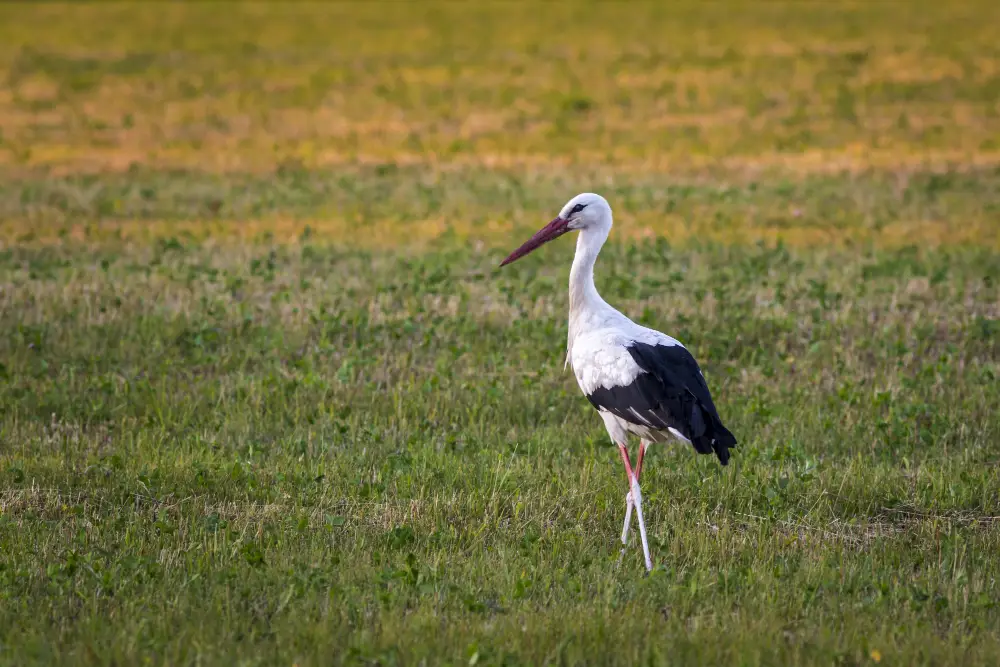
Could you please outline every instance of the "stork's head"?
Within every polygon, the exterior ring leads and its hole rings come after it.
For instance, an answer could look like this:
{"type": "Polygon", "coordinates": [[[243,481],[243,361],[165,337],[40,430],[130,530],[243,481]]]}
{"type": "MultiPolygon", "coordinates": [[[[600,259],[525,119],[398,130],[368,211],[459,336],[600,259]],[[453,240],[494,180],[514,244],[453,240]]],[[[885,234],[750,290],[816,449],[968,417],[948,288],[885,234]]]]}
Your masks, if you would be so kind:
{"type": "Polygon", "coordinates": [[[572,230],[602,229],[606,234],[611,225],[611,210],[609,204],[602,196],[592,193],[582,193],[569,200],[562,209],[557,217],[537,232],[532,237],[503,260],[501,267],[513,262],[528,254],[542,245],[572,230]]]}

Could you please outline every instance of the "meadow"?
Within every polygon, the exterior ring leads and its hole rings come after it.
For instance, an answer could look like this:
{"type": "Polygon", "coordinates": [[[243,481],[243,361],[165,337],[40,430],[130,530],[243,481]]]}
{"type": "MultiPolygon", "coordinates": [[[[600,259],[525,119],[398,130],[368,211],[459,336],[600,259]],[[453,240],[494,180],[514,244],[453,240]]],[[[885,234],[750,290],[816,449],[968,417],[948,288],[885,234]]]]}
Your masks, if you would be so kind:
{"type": "Polygon", "coordinates": [[[958,3],[480,4],[0,4],[0,365],[0,664],[481,665],[555,664],[916,665],[1000,664],[1000,46],[1000,4],[972,0],[958,3]],[[702,364],[723,419],[741,442],[727,468],[682,446],[655,447],[644,469],[642,494],[656,569],[647,577],[636,541],[620,556],[625,485],[617,450],[564,364],[570,240],[563,239],[500,271],[497,263],[577,193],[590,190],[608,197],[617,223],[597,265],[597,288],[627,315],[683,340],[702,364]]]}

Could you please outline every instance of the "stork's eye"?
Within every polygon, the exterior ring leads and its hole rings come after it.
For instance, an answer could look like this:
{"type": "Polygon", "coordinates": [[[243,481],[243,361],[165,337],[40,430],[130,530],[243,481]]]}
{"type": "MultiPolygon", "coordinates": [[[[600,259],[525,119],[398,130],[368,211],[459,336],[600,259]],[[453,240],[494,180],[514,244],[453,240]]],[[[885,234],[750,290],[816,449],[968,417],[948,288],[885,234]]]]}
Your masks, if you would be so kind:
{"type": "Polygon", "coordinates": [[[585,207],[586,209],[587,204],[576,204],[570,212],[570,216],[571,215],[578,213],[584,209],[585,207]]]}

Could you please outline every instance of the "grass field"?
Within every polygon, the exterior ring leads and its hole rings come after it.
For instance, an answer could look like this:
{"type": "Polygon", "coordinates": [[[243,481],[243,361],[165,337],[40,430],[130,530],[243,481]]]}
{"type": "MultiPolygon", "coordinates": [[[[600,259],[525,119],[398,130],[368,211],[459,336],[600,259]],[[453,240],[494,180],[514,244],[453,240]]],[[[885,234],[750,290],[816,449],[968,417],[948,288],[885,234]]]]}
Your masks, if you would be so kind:
{"type": "Polygon", "coordinates": [[[168,5],[0,5],[0,311],[0,664],[525,664],[1000,665],[1000,77],[999,4],[620,4],[168,5]],[[647,578],[636,544],[618,561],[625,486],[618,455],[564,363],[570,240],[558,242],[499,272],[498,261],[582,189],[609,197],[617,223],[597,268],[598,289],[627,315],[682,339],[702,363],[724,420],[741,442],[728,469],[679,446],[653,449],[642,484],[656,570],[647,578]]]}

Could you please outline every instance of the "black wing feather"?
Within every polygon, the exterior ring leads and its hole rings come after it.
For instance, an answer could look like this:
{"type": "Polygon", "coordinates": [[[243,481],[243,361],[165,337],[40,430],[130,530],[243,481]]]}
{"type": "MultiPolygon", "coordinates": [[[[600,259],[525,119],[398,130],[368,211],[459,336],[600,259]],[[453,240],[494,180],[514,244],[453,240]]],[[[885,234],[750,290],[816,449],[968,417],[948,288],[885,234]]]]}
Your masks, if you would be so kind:
{"type": "Polygon", "coordinates": [[[652,427],[661,430],[672,427],[690,440],[697,452],[704,454],[715,453],[723,465],[729,463],[729,449],[736,446],[737,440],[723,425],[716,409],[706,382],[693,356],[681,345],[652,345],[635,342],[626,348],[638,366],[645,372],[640,374],[628,385],[609,388],[600,387],[587,397],[595,407],[602,408],[633,424],[652,427]]]}

